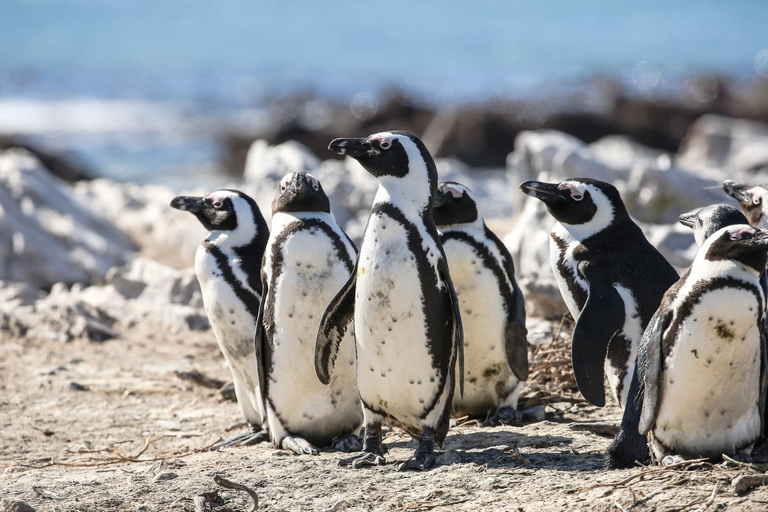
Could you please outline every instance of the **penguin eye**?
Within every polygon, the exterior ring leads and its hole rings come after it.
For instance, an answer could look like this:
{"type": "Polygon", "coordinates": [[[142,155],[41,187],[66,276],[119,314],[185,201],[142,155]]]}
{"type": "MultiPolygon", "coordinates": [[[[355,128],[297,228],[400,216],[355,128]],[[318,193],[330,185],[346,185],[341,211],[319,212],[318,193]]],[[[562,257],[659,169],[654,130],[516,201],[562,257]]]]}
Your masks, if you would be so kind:
{"type": "Polygon", "coordinates": [[[212,204],[212,206],[216,209],[221,209],[224,203],[219,200],[215,200],[212,204]]]}
{"type": "Polygon", "coordinates": [[[392,144],[390,141],[386,140],[385,140],[380,143],[380,148],[384,150],[386,150],[390,148],[392,144]]]}
{"type": "Polygon", "coordinates": [[[756,195],[754,195],[752,201],[754,205],[760,205],[761,203],[761,197],[756,195]]]}

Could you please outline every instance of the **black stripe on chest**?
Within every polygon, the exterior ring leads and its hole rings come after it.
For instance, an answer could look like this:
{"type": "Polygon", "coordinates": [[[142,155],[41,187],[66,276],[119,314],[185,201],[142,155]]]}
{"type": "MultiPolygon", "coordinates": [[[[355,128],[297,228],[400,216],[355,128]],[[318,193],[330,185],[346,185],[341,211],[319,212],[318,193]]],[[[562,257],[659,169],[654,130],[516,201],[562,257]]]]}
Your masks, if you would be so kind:
{"type": "MultiPolygon", "coordinates": [[[[571,269],[565,262],[569,244],[554,233],[549,234],[557,246],[559,251],[558,258],[556,265],[558,272],[566,282],[569,290],[579,309],[583,311],[587,298],[587,291],[582,288],[576,281],[571,269]]],[[[577,260],[577,251],[574,251],[573,258],[577,260]]]]}
{"type": "MultiPolygon", "coordinates": [[[[700,303],[703,296],[714,291],[727,288],[738,288],[748,291],[755,295],[757,306],[757,320],[756,327],[763,326],[763,311],[764,307],[759,288],[753,284],[731,277],[722,277],[708,280],[702,280],[695,283],[672,320],[673,311],[667,308],[667,323],[671,321],[668,329],[663,327],[662,350],[663,361],[669,356],[673,348],[682,323],[692,316],[695,308],[700,303]]],[[[723,331],[719,336],[727,338],[728,326],[723,326],[723,331]]]]}
{"type": "Polygon", "coordinates": [[[436,269],[429,262],[429,255],[446,259],[438,237],[437,230],[430,218],[425,224],[427,233],[435,241],[435,248],[429,251],[438,251],[437,255],[424,249],[421,236],[416,226],[408,220],[398,208],[389,203],[378,203],[373,206],[371,216],[387,216],[404,227],[407,237],[407,248],[414,256],[420,283],[422,305],[425,321],[427,348],[432,360],[432,368],[439,370],[439,382],[435,395],[425,407],[420,417],[426,417],[433,409],[441,396],[449,371],[453,340],[453,333],[451,307],[448,297],[448,291],[439,289],[436,269]]]}
{"type": "MultiPolygon", "coordinates": [[[[257,318],[261,298],[261,294],[249,287],[244,286],[242,282],[236,277],[230,264],[230,260],[221,249],[214,245],[209,243],[203,243],[204,248],[214,259],[223,279],[233,291],[238,299],[242,302],[248,312],[252,315],[254,319],[257,318]]],[[[241,269],[246,266],[244,264],[241,269]]],[[[244,263],[246,261],[240,260],[244,263]]],[[[259,284],[259,291],[261,287],[259,284]]]]}
{"type": "Polygon", "coordinates": [[[441,240],[443,244],[450,240],[454,240],[465,243],[471,247],[480,259],[483,266],[491,271],[497,281],[498,291],[503,300],[505,312],[509,313],[514,308],[516,298],[505,274],[498,261],[492,254],[486,245],[464,232],[456,231],[450,231],[442,233],[441,240]]]}

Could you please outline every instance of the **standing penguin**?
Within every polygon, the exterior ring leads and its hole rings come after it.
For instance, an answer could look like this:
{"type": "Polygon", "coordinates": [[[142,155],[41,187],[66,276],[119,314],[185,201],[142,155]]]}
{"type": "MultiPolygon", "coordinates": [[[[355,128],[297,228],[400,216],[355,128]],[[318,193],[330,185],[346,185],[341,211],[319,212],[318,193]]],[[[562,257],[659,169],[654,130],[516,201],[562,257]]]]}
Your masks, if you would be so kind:
{"type": "MultiPolygon", "coordinates": [[[[646,436],[639,433],[639,427],[645,391],[645,380],[649,344],[653,343],[653,326],[658,318],[659,310],[657,310],[645,330],[639,346],[635,369],[623,415],[620,429],[606,452],[606,462],[609,468],[615,469],[635,467],[636,463],[647,463],[651,460],[646,436]]],[[[734,207],[723,203],[704,207],[696,211],[679,215],[679,222],[693,230],[694,238],[699,247],[715,232],[725,227],[740,224],[747,224],[746,218],[734,207]]],[[[765,284],[765,275],[761,279],[765,284]]],[[[763,284],[764,293],[767,287],[763,284]]]]}
{"type": "Polygon", "coordinates": [[[733,225],[721,229],[710,236],[700,248],[689,270],[665,295],[654,321],[647,329],[648,342],[644,380],[645,388],[639,432],[648,435],[649,445],[655,458],[665,464],[678,461],[680,457],[716,457],[749,451],[761,434],[765,394],[762,377],[764,370],[764,318],[765,296],[760,281],[768,256],[768,232],[745,225],[733,225]]]}
{"type": "Polygon", "coordinates": [[[317,340],[316,369],[320,379],[326,383],[345,361],[338,353],[344,335],[353,323],[357,347],[358,388],[364,411],[365,433],[363,452],[359,457],[341,462],[356,467],[384,464],[380,425],[385,421],[402,428],[420,442],[413,458],[400,465],[399,469],[427,469],[435,463],[434,444],[442,445],[448,430],[456,375],[455,366],[458,358],[460,387],[463,392],[462,325],[456,296],[432,214],[437,178],[435,163],[420,139],[406,132],[394,131],[374,134],[366,138],[334,139],[328,149],[357,159],[365,169],[379,180],[379,186],[364,234],[355,273],[331,302],[323,316],[317,340]]]}
{"type": "Polygon", "coordinates": [[[528,357],[525,321],[525,308],[523,295],[516,282],[513,260],[509,252],[495,234],[488,229],[477,207],[477,202],[469,188],[454,182],[439,183],[435,199],[433,217],[438,228],[460,305],[464,330],[464,341],[466,382],[464,396],[453,396],[453,415],[491,416],[486,423],[492,425],[522,421],[522,415],[517,409],[520,385],[528,377],[528,357]]]}
{"type": "Polygon", "coordinates": [[[268,421],[273,445],[301,454],[318,454],[318,447],[328,446],[345,451],[358,451],[361,446],[359,438],[352,434],[362,424],[362,412],[357,394],[353,335],[350,331],[340,341],[338,368],[330,382],[320,383],[314,370],[316,336],[323,310],[352,274],[356,252],[354,245],[338,225],[330,210],[330,203],[318,180],[310,174],[298,172],[286,175],[282,180],[272,206],[272,229],[262,265],[262,285],[264,295],[256,326],[255,343],[259,369],[260,386],[264,391],[268,421]]]}
{"type": "Polygon", "coordinates": [[[727,180],[721,185],[724,191],[739,202],[742,212],[748,220],[750,225],[763,229],[768,229],[768,185],[762,185],[750,186],[727,180]]]}
{"type": "Polygon", "coordinates": [[[632,221],[616,188],[607,183],[587,178],[572,178],[557,184],[528,181],[519,186],[523,192],[544,202],[550,213],[557,221],[550,235],[550,256],[554,273],[565,302],[576,323],[572,343],[572,360],[575,378],[584,397],[594,405],[603,406],[605,402],[603,381],[606,374],[613,395],[622,408],[625,404],[633,373],[638,344],[645,327],[659,304],[664,293],[679,277],[674,269],[647,240],[638,226],[632,221]]]}
{"type": "Polygon", "coordinates": [[[270,439],[267,430],[262,428],[267,420],[258,380],[256,356],[253,345],[253,335],[262,296],[262,284],[259,278],[259,270],[269,234],[267,225],[255,201],[244,193],[233,190],[218,190],[204,197],[178,196],[171,201],[171,207],[192,213],[210,233],[196,251],[195,268],[200,285],[205,309],[220,348],[233,377],[236,398],[251,431],[214,446],[216,448],[227,446],[252,444],[270,439]]]}

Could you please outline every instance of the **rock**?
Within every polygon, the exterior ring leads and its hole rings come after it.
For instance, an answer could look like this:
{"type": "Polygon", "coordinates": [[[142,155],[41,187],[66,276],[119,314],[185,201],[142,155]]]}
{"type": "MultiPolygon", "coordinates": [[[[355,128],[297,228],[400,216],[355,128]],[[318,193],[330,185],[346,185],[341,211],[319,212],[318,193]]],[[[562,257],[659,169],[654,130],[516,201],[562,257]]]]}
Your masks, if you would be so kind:
{"type": "Polygon", "coordinates": [[[24,282],[36,288],[48,288],[57,282],[73,283],[80,282],[89,283],[102,280],[108,269],[124,262],[136,248],[129,238],[102,216],[81,204],[73,194],[68,185],[47,171],[36,158],[24,150],[11,149],[0,153],[0,279],[24,282]]]}
{"type": "Polygon", "coordinates": [[[278,182],[286,174],[292,172],[309,172],[321,165],[319,159],[304,145],[295,141],[288,141],[275,146],[270,146],[266,140],[261,139],[253,142],[247,154],[244,172],[245,181],[257,184],[278,182]]]}
{"type": "Polygon", "coordinates": [[[538,406],[531,407],[521,411],[524,421],[544,421],[545,417],[545,405],[536,405],[538,406]]]}
{"type": "Polygon", "coordinates": [[[144,257],[138,257],[120,267],[114,267],[106,274],[107,282],[113,286],[126,299],[140,299],[144,302],[159,304],[181,304],[199,308],[203,306],[200,287],[193,269],[181,270],[175,269],[144,257]]]}
{"type": "Polygon", "coordinates": [[[2,502],[2,512],[35,512],[35,509],[26,503],[20,500],[4,499],[2,502]]]}
{"type": "Polygon", "coordinates": [[[556,282],[553,278],[542,277],[534,272],[519,279],[518,283],[526,300],[526,312],[528,316],[545,318],[554,320],[559,319],[568,312],[567,306],[565,304],[556,282]]]}
{"type": "Polygon", "coordinates": [[[88,387],[86,386],[73,381],[74,382],[70,382],[69,389],[73,391],[90,391],[88,387]]]}
{"type": "Polygon", "coordinates": [[[231,401],[236,402],[237,400],[234,388],[234,384],[232,382],[228,382],[222,386],[219,390],[219,394],[221,399],[227,401],[231,401]]]}
{"type": "Polygon", "coordinates": [[[178,478],[178,474],[171,472],[163,472],[158,474],[153,478],[153,482],[156,483],[162,481],[172,480],[178,478]]]}
{"type": "Polygon", "coordinates": [[[463,459],[461,455],[457,452],[453,450],[448,450],[445,452],[436,459],[435,464],[439,466],[446,466],[463,463],[463,459]]]}

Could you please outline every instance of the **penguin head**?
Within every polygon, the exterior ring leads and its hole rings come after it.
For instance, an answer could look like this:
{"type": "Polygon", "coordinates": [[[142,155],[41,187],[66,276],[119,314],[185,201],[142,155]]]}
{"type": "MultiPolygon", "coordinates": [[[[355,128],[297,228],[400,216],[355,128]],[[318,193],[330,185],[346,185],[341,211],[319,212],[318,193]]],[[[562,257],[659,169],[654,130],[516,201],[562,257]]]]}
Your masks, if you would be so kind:
{"type": "Polygon", "coordinates": [[[716,204],[707,206],[697,210],[680,215],[678,221],[683,225],[692,229],[697,246],[701,246],[707,238],[720,229],[727,226],[739,224],[749,224],[744,215],[736,208],[730,205],[724,204],[716,204]]]}
{"type": "Polygon", "coordinates": [[[301,172],[294,172],[283,176],[272,204],[272,211],[273,215],[280,212],[317,212],[330,213],[330,202],[318,179],[309,173],[301,172]]]}
{"type": "Polygon", "coordinates": [[[768,228],[768,219],[765,214],[768,209],[768,187],[764,185],[759,185],[751,187],[747,185],[737,183],[727,179],[722,185],[724,191],[739,202],[742,211],[745,216],[751,225],[763,228],[768,228]]]}
{"type": "Polygon", "coordinates": [[[437,170],[433,159],[421,140],[413,134],[403,131],[390,131],[373,134],[364,138],[335,138],[329,145],[329,149],[337,154],[349,156],[355,159],[371,174],[377,178],[382,186],[388,191],[395,202],[394,196],[399,195],[423,208],[430,209],[437,184],[437,170]]]}
{"type": "Polygon", "coordinates": [[[203,197],[187,196],[177,196],[172,199],[170,206],[176,209],[189,212],[196,216],[203,226],[213,233],[226,233],[234,247],[250,244],[258,234],[259,226],[265,226],[264,221],[258,206],[254,200],[243,192],[227,189],[220,189],[203,197]]]}
{"type": "Polygon", "coordinates": [[[433,218],[437,227],[446,226],[468,224],[473,224],[482,219],[478,211],[475,197],[469,189],[465,186],[455,182],[440,182],[438,186],[433,202],[433,218]]]}
{"type": "Polygon", "coordinates": [[[612,225],[625,220],[629,218],[624,204],[617,189],[612,184],[589,178],[571,178],[559,183],[548,183],[536,181],[527,181],[520,185],[520,189],[526,194],[544,202],[552,216],[566,228],[576,240],[583,240],[600,232],[612,225]]]}
{"type": "Polygon", "coordinates": [[[737,224],[722,228],[711,235],[705,242],[700,251],[704,253],[704,259],[711,261],[735,261],[753,270],[759,274],[764,271],[768,260],[768,230],[759,229],[746,224],[737,224]]]}

